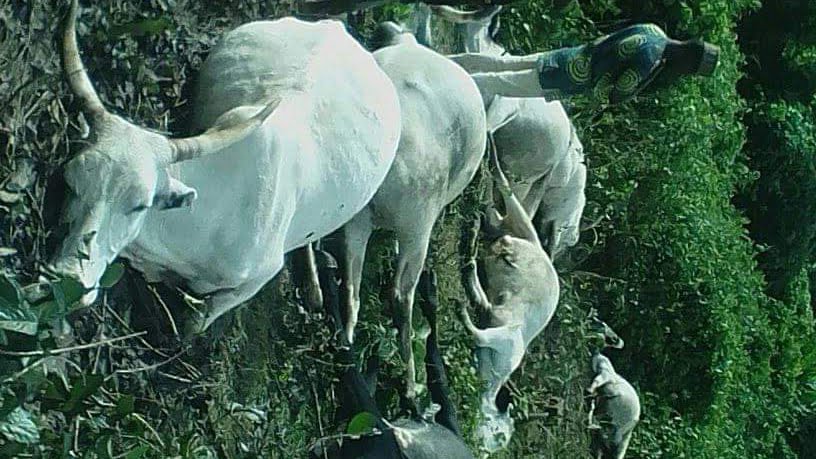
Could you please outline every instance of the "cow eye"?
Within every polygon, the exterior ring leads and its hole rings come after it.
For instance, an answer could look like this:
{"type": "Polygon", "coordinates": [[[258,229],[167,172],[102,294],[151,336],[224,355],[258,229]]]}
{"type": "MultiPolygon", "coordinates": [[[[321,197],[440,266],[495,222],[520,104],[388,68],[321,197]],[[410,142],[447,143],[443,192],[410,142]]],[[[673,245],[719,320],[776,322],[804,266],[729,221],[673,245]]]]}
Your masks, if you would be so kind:
{"type": "Polygon", "coordinates": [[[514,258],[508,255],[504,255],[501,257],[504,262],[511,267],[516,268],[517,268],[514,258]]]}
{"type": "Polygon", "coordinates": [[[130,212],[133,213],[142,212],[147,210],[150,206],[149,206],[145,204],[141,204],[132,208],[130,212]]]}

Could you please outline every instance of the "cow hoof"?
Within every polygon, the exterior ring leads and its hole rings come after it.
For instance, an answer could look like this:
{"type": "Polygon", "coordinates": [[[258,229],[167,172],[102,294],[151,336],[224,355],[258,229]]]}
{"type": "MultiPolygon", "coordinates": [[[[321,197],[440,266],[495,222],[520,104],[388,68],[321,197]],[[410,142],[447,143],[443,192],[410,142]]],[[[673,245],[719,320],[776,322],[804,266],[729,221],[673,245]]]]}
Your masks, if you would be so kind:
{"type": "Polygon", "coordinates": [[[307,309],[311,312],[316,312],[320,311],[323,305],[323,298],[322,293],[319,288],[315,289],[313,285],[303,289],[303,300],[307,309]]]}
{"type": "Polygon", "coordinates": [[[476,434],[481,442],[481,449],[490,453],[506,448],[509,443],[514,431],[514,422],[508,413],[499,413],[497,414],[483,414],[483,418],[477,427],[476,434]]]}

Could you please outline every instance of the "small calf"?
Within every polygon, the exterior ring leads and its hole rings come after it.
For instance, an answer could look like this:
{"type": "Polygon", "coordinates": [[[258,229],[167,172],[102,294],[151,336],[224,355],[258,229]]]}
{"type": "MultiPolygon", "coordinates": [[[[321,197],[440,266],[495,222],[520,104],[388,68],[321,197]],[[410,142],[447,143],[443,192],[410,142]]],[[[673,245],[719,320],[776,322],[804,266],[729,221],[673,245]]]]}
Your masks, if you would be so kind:
{"type": "Polygon", "coordinates": [[[598,421],[598,425],[593,426],[592,457],[596,459],[620,459],[624,458],[633,431],[640,417],[640,404],[638,396],[633,386],[616,372],[610,360],[599,352],[592,357],[592,368],[595,376],[588,390],[589,394],[594,396],[590,413],[590,422],[595,415],[598,421]]]}

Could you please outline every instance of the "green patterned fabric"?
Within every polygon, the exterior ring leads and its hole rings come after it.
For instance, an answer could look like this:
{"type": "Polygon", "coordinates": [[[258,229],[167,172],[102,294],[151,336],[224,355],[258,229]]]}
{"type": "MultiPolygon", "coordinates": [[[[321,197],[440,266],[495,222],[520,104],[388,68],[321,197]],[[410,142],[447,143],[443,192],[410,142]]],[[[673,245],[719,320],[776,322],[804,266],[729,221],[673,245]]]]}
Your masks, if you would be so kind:
{"type": "Polygon", "coordinates": [[[540,83],[543,89],[554,97],[559,98],[592,91],[598,97],[607,98],[612,103],[622,102],[634,96],[653,80],[662,67],[664,50],[670,39],[666,35],[659,27],[653,24],[640,24],[631,26],[596,40],[592,44],[556,50],[546,53],[539,59],[540,83]]]}

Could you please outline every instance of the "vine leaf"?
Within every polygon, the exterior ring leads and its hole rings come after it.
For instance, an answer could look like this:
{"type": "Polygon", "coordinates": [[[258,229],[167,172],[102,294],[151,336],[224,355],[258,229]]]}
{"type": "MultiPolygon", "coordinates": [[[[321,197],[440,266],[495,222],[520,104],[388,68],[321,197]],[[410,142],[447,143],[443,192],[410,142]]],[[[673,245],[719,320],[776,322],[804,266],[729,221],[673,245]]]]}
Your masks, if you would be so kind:
{"type": "Polygon", "coordinates": [[[8,414],[4,419],[0,419],[0,435],[10,441],[22,444],[38,444],[40,439],[39,433],[30,413],[21,407],[17,407],[8,414]]]}
{"type": "Polygon", "coordinates": [[[362,435],[370,433],[373,431],[377,424],[377,417],[371,413],[367,412],[360,412],[352,418],[347,427],[347,434],[352,435],[362,435]]]}
{"type": "Polygon", "coordinates": [[[38,323],[36,315],[31,311],[28,305],[25,301],[19,288],[15,282],[4,275],[0,275],[0,330],[5,330],[12,331],[28,335],[35,335],[37,331],[37,327],[38,323]]]}

